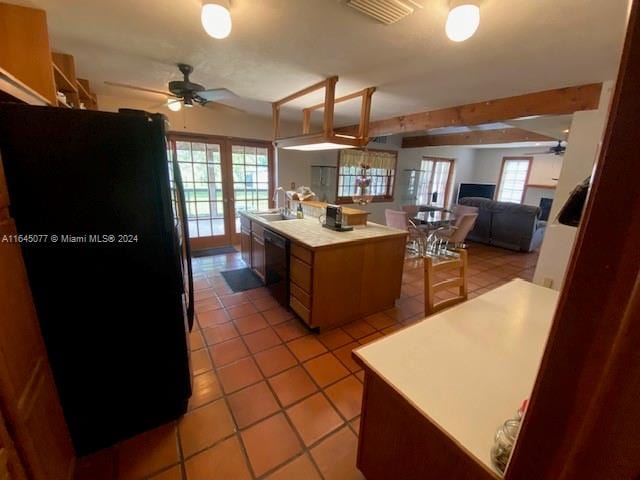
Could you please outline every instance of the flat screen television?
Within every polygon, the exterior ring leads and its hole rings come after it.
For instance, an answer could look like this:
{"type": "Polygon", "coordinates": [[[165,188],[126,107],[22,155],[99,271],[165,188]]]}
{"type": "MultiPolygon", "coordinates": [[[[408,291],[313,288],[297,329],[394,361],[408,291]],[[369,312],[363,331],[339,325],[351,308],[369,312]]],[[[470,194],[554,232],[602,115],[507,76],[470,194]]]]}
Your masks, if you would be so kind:
{"type": "Polygon", "coordinates": [[[496,184],[468,183],[461,183],[459,187],[458,194],[458,201],[462,198],[473,197],[478,197],[492,199],[494,198],[496,188],[496,184]]]}

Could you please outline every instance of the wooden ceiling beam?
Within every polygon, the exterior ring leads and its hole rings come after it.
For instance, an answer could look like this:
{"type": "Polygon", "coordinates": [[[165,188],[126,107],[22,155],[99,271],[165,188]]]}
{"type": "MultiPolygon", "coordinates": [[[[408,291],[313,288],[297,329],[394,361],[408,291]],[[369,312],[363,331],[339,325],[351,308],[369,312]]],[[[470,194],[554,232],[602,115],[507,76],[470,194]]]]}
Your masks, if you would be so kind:
{"type": "Polygon", "coordinates": [[[495,144],[532,141],[536,142],[547,141],[554,141],[559,139],[517,128],[508,128],[506,129],[480,130],[465,132],[448,134],[416,136],[403,138],[402,144],[402,148],[414,148],[434,146],[447,146],[495,144]]]}
{"type": "MultiPolygon", "coordinates": [[[[601,83],[590,84],[549,90],[470,104],[401,116],[370,122],[369,129],[369,136],[374,136],[413,132],[443,127],[458,126],[466,126],[500,122],[529,116],[570,114],[577,111],[597,109],[602,87],[601,83]]],[[[336,129],[337,133],[350,134],[357,133],[357,126],[349,126],[336,129]]]]}

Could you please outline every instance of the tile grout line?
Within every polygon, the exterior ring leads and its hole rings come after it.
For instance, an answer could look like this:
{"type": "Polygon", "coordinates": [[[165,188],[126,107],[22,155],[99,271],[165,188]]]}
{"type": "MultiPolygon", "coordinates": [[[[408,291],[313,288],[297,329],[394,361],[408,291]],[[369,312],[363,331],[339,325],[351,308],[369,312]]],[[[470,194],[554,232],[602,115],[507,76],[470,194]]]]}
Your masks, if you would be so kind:
{"type": "MultiPolygon", "coordinates": [[[[240,303],[226,307],[220,298],[235,294],[233,293],[219,293],[220,287],[215,287],[212,279],[218,278],[215,269],[224,267],[220,264],[202,270],[203,279],[208,286],[197,291],[212,289],[212,295],[202,298],[203,302],[214,297],[221,307],[198,312],[199,314],[222,309],[227,322],[204,327],[197,318],[197,326],[196,330],[202,341],[202,347],[189,352],[190,356],[204,348],[211,367],[198,375],[213,372],[220,388],[220,397],[188,410],[188,415],[219,400],[224,400],[227,411],[233,422],[235,432],[186,457],[182,448],[182,440],[178,421],[173,422],[175,426],[178,445],[179,460],[177,464],[172,464],[152,474],[156,475],[180,465],[182,479],[186,480],[186,462],[197,455],[216,446],[232,437],[237,437],[245,463],[254,479],[263,479],[306,454],[322,478],[323,476],[311,453],[311,449],[316,447],[332,435],[346,427],[357,437],[360,436],[351,422],[360,418],[363,412],[348,421],[345,416],[327,394],[325,390],[352,376],[361,381],[356,375],[360,370],[353,372],[334,352],[350,343],[330,348],[320,340],[318,336],[314,336],[327,350],[301,361],[292,351],[288,344],[305,336],[313,336],[313,332],[307,331],[301,335],[285,341],[276,328],[278,326],[294,320],[301,321],[294,316],[274,324],[265,318],[262,312],[283,307],[271,306],[262,310],[253,302],[271,297],[267,293],[252,297],[247,294],[240,303]],[[241,436],[241,432],[249,429],[261,422],[282,413],[302,446],[302,451],[266,472],[259,477],[255,475],[241,436]],[[326,434],[307,447],[295,426],[287,414],[287,410],[320,393],[342,420],[341,425],[326,434]],[[229,397],[262,382],[266,384],[279,407],[277,411],[240,429],[229,403],[229,397]],[[229,314],[228,309],[245,304],[250,304],[267,323],[265,327],[246,333],[238,333],[237,337],[209,344],[204,335],[204,330],[226,324],[230,324],[237,330],[235,321],[249,315],[243,315],[234,319],[229,314]],[[297,367],[302,369],[316,388],[315,392],[298,399],[286,407],[281,404],[269,380],[297,367]],[[227,394],[222,386],[218,373],[218,369],[232,365],[249,357],[256,365],[261,375],[260,380],[227,394]],[[303,364],[330,353],[348,373],[344,376],[322,387],[317,382],[303,364]],[[256,355],[281,346],[296,360],[295,364],[270,376],[265,375],[259,365],[256,355]],[[216,366],[213,361],[211,347],[235,338],[240,339],[248,355],[220,367],[216,366]],[[270,327],[279,339],[280,343],[253,352],[248,347],[245,336],[264,331],[270,327]]],[[[478,262],[484,263],[483,267],[487,267],[470,276],[471,281],[476,275],[490,275],[492,281],[488,284],[469,291],[471,292],[488,291],[501,285],[514,278],[529,277],[535,264],[529,265],[529,263],[516,265],[506,260],[491,264],[490,260],[499,258],[499,253],[492,253],[491,256],[478,256],[478,262]],[[502,270],[499,275],[489,272],[506,266],[515,269],[510,274],[502,270]]],[[[416,317],[424,316],[424,312],[408,315],[396,304],[393,316],[386,311],[382,313],[394,323],[381,329],[362,319],[356,321],[364,321],[374,331],[357,339],[342,328],[342,331],[361,347],[363,339],[375,334],[387,335],[382,331],[392,327],[404,328],[416,322],[416,317]]],[[[422,293],[414,295],[401,295],[397,302],[413,300],[422,303],[418,298],[422,293]]],[[[117,478],[118,453],[117,448],[113,447],[114,466],[113,473],[117,478]]],[[[407,282],[403,276],[402,286],[411,285],[418,282],[411,276],[407,282]]],[[[409,276],[414,269],[416,274],[422,270],[419,265],[410,269],[409,276]]],[[[404,269],[406,270],[409,262],[405,261],[404,269]]]]}

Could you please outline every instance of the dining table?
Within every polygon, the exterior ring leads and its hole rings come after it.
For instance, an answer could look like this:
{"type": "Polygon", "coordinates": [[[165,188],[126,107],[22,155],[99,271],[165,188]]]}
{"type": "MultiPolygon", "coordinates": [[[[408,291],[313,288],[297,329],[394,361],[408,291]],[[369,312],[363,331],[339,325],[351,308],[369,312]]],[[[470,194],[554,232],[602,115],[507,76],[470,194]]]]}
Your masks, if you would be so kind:
{"type": "Polygon", "coordinates": [[[446,210],[436,210],[434,211],[421,211],[416,213],[413,219],[416,224],[421,225],[425,225],[430,230],[442,227],[447,227],[453,222],[453,213],[446,210]]]}

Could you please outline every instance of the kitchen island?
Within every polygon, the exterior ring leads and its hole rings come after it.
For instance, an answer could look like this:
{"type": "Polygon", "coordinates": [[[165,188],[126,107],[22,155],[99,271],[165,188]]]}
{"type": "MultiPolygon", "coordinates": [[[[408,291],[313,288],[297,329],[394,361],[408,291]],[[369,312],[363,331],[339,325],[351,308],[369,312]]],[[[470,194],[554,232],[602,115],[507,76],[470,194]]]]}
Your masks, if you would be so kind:
{"type": "Polygon", "coordinates": [[[241,212],[241,246],[243,259],[264,282],[266,275],[264,234],[267,229],[289,239],[289,307],[311,328],[321,329],[345,324],[371,314],[393,307],[400,295],[406,238],[407,232],[370,222],[347,232],[337,232],[322,227],[317,218],[291,219],[277,219],[277,214],[265,214],[241,212]]]}

